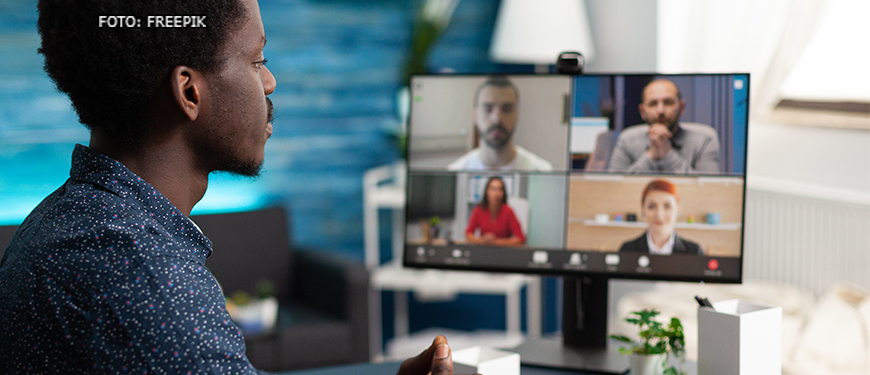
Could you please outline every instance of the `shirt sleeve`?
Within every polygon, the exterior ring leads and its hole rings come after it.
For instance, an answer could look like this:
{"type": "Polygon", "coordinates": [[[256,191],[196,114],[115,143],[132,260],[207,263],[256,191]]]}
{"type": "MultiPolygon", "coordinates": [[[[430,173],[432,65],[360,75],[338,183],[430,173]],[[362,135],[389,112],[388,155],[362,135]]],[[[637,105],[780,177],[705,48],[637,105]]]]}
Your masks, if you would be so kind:
{"type": "Polygon", "coordinates": [[[719,173],[719,147],[720,147],[718,139],[715,134],[706,140],[705,144],[701,151],[699,158],[695,165],[695,169],[699,172],[715,173],[719,173]]]}
{"type": "Polygon", "coordinates": [[[480,211],[477,206],[472,210],[472,214],[469,218],[468,224],[465,231],[466,236],[473,235],[476,229],[480,226],[479,221],[480,211]]]}
{"type": "Polygon", "coordinates": [[[524,235],[520,224],[513,210],[508,207],[504,208],[508,208],[507,213],[508,217],[507,218],[511,234],[516,237],[520,239],[522,244],[524,244],[526,240],[524,235]]]}
{"type": "MultiPolygon", "coordinates": [[[[619,171],[631,173],[641,173],[658,170],[657,162],[653,159],[644,151],[640,155],[635,162],[631,164],[628,168],[619,171]]],[[[670,153],[675,154],[679,159],[679,156],[672,149],[670,153]]]]}
{"type": "Polygon", "coordinates": [[[608,171],[613,172],[625,172],[631,164],[629,155],[628,155],[626,142],[624,136],[620,135],[617,140],[617,143],[613,151],[608,164],[608,171]]]}
{"type": "Polygon", "coordinates": [[[660,162],[662,170],[676,173],[687,174],[692,174],[700,172],[712,173],[714,174],[719,172],[719,162],[718,158],[719,148],[718,140],[714,137],[709,137],[704,140],[696,154],[696,159],[693,167],[692,163],[681,156],[677,151],[672,149],[660,162]]]}
{"type": "Polygon", "coordinates": [[[613,150],[608,166],[608,172],[631,173],[639,173],[656,170],[656,163],[646,152],[647,145],[642,141],[638,142],[636,139],[632,139],[625,133],[621,133],[613,150]]]}
{"type": "Polygon", "coordinates": [[[245,355],[244,336],[228,315],[224,298],[216,281],[206,267],[191,261],[174,257],[160,257],[136,266],[114,285],[107,299],[111,312],[130,340],[128,346],[134,350],[151,373],[164,374],[257,374],[245,355]]]}

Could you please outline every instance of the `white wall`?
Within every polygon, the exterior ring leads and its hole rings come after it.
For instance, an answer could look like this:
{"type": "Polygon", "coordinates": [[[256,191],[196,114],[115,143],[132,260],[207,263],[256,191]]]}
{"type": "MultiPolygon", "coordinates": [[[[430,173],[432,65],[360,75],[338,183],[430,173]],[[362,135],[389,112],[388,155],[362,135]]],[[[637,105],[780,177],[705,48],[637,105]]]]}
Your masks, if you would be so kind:
{"type": "Polygon", "coordinates": [[[870,194],[870,130],[845,129],[775,124],[767,124],[757,121],[750,121],[747,165],[747,188],[765,188],[768,179],[825,189],[832,189],[866,195],[870,194]]]}

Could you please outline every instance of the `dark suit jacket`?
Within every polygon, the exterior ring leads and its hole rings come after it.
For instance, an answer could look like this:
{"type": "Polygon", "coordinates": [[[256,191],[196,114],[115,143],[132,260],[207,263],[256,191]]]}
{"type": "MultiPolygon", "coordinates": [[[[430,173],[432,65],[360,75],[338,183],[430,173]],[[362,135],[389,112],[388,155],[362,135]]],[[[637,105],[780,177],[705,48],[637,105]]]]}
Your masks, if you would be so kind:
{"type": "MultiPolygon", "coordinates": [[[[682,254],[703,256],[704,254],[700,246],[696,243],[682,238],[676,233],[672,254],[682,254]]],[[[650,252],[646,238],[647,232],[644,232],[641,236],[633,240],[623,243],[620,248],[619,252],[632,252],[649,254],[650,252]]]]}

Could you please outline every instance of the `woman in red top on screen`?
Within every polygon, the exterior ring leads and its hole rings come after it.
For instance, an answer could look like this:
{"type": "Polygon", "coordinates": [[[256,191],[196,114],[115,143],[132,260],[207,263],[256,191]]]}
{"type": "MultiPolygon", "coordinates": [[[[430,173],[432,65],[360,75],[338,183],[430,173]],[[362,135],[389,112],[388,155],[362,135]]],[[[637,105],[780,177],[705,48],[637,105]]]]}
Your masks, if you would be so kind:
{"type": "Polygon", "coordinates": [[[525,239],[520,224],[513,211],[506,203],[506,192],[503,180],[499,177],[491,177],[487,182],[482,201],[472,210],[466,230],[466,240],[470,244],[515,245],[525,244],[525,239]],[[479,228],[479,235],[474,234],[479,228]]]}
{"type": "Polygon", "coordinates": [[[653,180],[644,189],[642,195],[642,217],[648,222],[648,228],[646,232],[636,239],[623,243],[619,252],[638,252],[648,254],[667,255],[676,254],[703,255],[703,251],[698,244],[683,238],[677,235],[675,229],[679,206],[679,194],[675,185],[667,180],[653,180]]]}

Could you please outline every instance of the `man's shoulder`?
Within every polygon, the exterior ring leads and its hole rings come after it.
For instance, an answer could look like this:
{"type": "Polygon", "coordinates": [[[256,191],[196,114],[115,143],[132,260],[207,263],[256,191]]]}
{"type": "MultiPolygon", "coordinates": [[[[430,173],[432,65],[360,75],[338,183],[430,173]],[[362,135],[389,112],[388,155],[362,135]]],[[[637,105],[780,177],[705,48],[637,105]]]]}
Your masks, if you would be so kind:
{"type": "Polygon", "coordinates": [[[644,123],[630,126],[620,131],[619,135],[619,139],[628,138],[634,138],[639,137],[644,139],[648,139],[649,125],[644,123]]]}
{"type": "Polygon", "coordinates": [[[645,124],[641,124],[633,125],[621,130],[619,133],[620,136],[625,135],[634,135],[641,134],[645,135],[649,133],[649,124],[643,123],[645,124]]]}
{"type": "Polygon", "coordinates": [[[97,254],[102,258],[147,256],[152,253],[146,248],[166,244],[171,238],[167,230],[136,200],[122,198],[114,193],[89,184],[76,183],[70,181],[47,198],[26,218],[10,246],[10,251],[22,246],[30,252],[44,253],[47,257],[53,253],[57,256],[87,257],[97,254]]]}
{"type": "Polygon", "coordinates": [[[447,166],[447,170],[452,171],[459,171],[469,169],[473,167],[468,165],[470,161],[479,160],[479,148],[474,148],[458,158],[447,166]]]}
{"type": "Polygon", "coordinates": [[[690,134],[694,134],[703,136],[708,137],[718,137],[716,130],[712,127],[708,125],[700,123],[686,122],[681,122],[680,127],[685,131],[690,134]]]}
{"type": "Polygon", "coordinates": [[[550,171],[553,169],[552,164],[547,160],[527,150],[520,146],[516,146],[517,154],[517,159],[514,165],[516,169],[525,170],[550,171]]]}
{"type": "Polygon", "coordinates": [[[641,148],[646,149],[649,141],[649,124],[638,124],[625,128],[619,132],[616,143],[622,148],[629,147],[630,149],[641,148]]]}

